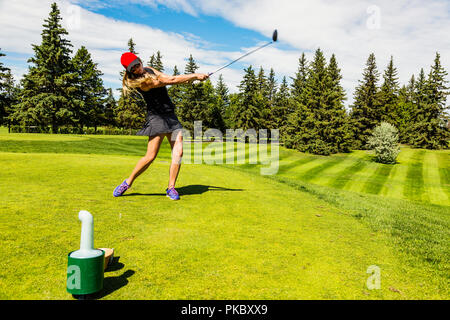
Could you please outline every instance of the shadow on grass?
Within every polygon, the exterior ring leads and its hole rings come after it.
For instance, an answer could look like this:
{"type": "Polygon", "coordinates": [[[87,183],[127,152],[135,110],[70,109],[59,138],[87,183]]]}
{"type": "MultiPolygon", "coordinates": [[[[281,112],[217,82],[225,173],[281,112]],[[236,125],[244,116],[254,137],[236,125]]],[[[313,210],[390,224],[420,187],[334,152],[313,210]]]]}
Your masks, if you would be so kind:
{"type": "Polygon", "coordinates": [[[120,270],[124,268],[124,264],[118,262],[120,257],[114,257],[112,263],[105,269],[105,276],[103,280],[103,288],[99,292],[91,294],[83,295],[73,295],[74,298],[78,300],[95,300],[103,298],[120,289],[128,284],[128,278],[135,274],[135,270],[129,270],[125,271],[122,275],[113,277],[107,277],[106,273],[109,272],[120,270]]]}
{"type": "Polygon", "coordinates": [[[128,278],[135,274],[135,270],[128,270],[123,273],[119,276],[111,277],[106,277],[106,273],[109,272],[120,270],[124,268],[124,264],[118,262],[120,257],[114,257],[112,263],[106,268],[105,273],[103,284],[103,289],[99,292],[92,298],[96,299],[100,299],[118,290],[128,284],[128,278]]]}
{"type": "Polygon", "coordinates": [[[103,285],[103,289],[93,298],[97,299],[100,299],[112,293],[117,290],[118,290],[128,284],[128,278],[135,274],[135,270],[126,270],[122,275],[114,277],[105,277],[104,280],[103,285]]]}
{"type": "MultiPolygon", "coordinates": [[[[244,191],[244,189],[235,189],[219,187],[215,186],[199,185],[187,185],[189,186],[185,186],[177,188],[176,188],[179,194],[182,195],[189,195],[202,194],[209,191],[244,191]]],[[[124,194],[123,196],[166,196],[166,194],[164,193],[132,193],[128,194],[124,194]]]]}

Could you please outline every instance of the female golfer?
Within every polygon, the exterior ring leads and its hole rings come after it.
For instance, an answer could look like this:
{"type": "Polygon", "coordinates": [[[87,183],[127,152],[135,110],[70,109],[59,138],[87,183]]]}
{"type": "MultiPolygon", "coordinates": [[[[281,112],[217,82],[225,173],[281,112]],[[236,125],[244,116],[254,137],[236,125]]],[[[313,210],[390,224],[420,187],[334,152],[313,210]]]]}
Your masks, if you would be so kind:
{"type": "Polygon", "coordinates": [[[166,86],[178,84],[196,80],[202,81],[207,79],[209,75],[196,73],[176,76],[169,76],[151,67],[143,67],[142,61],[134,54],[130,52],[126,52],[121,57],[121,63],[126,70],[123,79],[123,91],[126,96],[131,90],[137,90],[143,97],[147,106],[147,114],[146,121],[143,127],[136,135],[149,136],[146,155],[138,161],[130,176],[114,189],[113,195],[116,197],[123,195],[125,191],[131,187],[135,179],[147,169],[156,157],[164,137],[167,137],[172,150],[172,160],[169,173],[169,182],[166,191],[166,195],[173,200],[179,200],[179,195],[175,188],[176,181],[180,168],[183,151],[182,144],[182,127],[175,113],[175,107],[168,95],[166,86]]]}

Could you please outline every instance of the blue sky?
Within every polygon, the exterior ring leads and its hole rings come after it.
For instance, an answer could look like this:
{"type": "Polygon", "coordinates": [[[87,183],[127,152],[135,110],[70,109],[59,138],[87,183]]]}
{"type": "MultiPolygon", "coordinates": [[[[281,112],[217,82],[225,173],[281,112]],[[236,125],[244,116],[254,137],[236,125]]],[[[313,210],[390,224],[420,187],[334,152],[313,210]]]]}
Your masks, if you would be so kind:
{"type": "MultiPolygon", "coordinates": [[[[151,7],[144,5],[131,3],[120,8],[116,7],[108,7],[92,8],[91,11],[116,19],[150,26],[156,28],[163,28],[164,31],[191,34],[196,36],[207,42],[210,48],[219,50],[228,51],[245,46],[256,41],[264,41],[268,38],[262,36],[259,32],[237,27],[230,22],[220,17],[203,15],[196,17],[178,10],[171,9],[159,4],[157,7],[151,7]]],[[[81,4],[83,8],[90,9],[90,6],[81,4]]]]}
{"type": "MultiPolygon", "coordinates": [[[[274,29],[278,29],[280,41],[249,56],[221,72],[231,92],[236,92],[243,75],[243,69],[252,64],[257,70],[261,65],[267,72],[273,67],[279,81],[285,76],[288,80],[296,74],[299,58],[304,51],[310,61],[316,49],[320,47],[328,60],[335,53],[343,75],[342,84],[347,93],[347,105],[351,104],[354,90],[370,53],[375,53],[379,70],[382,74],[392,54],[401,84],[407,83],[412,74],[418,74],[422,67],[427,73],[437,50],[441,55],[441,62],[450,71],[450,0],[411,0],[407,1],[375,0],[334,0],[296,0],[194,0],[56,0],[61,11],[64,26],[69,33],[68,38],[74,46],[74,52],[82,45],[86,47],[104,75],[105,87],[120,88],[120,56],[127,48],[127,41],[131,36],[136,43],[136,50],[145,62],[159,49],[162,54],[166,73],[171,73],[174,64],[183,72],[188,55],[192,54],[200,68],[198,72],[210,72],[262,44],[268,42],[274,29]]],[[[0,0],[0,49],[8,55],[1,62],[11,68],[17,80],[27,71],[27,59],[34,55],[31,44],[40,44],[43,20],[47,17],[53,0],[0,0]]],[[[210,79],[215,82],[218,77],[210,79]]]]}

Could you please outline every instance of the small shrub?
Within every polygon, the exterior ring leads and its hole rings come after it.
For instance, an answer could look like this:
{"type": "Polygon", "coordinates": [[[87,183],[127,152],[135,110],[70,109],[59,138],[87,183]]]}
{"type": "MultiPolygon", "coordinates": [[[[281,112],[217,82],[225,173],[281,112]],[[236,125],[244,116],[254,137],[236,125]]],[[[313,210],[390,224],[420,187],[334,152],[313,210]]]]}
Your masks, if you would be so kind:
{"type": "Polygon", "coordinates": [[[399,141],[398,132],[396,128],[387,122],[383,122],[373,130],[372,136],[368,140],[368,145],[370,149],[374,149],[376,157],[375,160],[380,163],[391,164],[395,163],[400,150],[398,142],[399,141]]]}

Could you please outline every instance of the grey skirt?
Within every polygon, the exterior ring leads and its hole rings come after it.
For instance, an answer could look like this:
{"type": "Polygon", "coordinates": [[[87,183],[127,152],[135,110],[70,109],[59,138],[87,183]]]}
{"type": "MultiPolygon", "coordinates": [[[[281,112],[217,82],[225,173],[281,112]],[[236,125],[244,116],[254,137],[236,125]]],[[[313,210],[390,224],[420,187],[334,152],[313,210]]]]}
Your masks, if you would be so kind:
{"type": "Polygon", "coordinates": [[[142,129],[136,133],[136,135],[145,136],[153,136],[165,133],[170,133],[176,130],[183,128],[176,115],[174,113],[170,114],[152,114],[148,115],[145,123],[142,129]]]}

